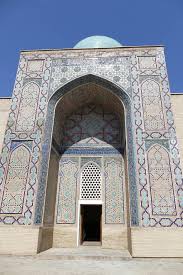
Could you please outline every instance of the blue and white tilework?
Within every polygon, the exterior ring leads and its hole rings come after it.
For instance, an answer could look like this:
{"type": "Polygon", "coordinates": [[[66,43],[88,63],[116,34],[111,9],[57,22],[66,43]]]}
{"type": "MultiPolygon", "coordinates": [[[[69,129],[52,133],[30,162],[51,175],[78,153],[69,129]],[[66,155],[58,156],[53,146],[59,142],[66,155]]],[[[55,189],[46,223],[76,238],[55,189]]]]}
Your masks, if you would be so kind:
{"type": "Polygon", "coordinates": [[[30,154],[29,172],[24,166],[22,171],[26,171],[28,179],[26,185],[23,176],[19,186],[27,187],[24,198],[20,204],[24,210],[24,215],[20,214],[20,209],[12,213],[3,213],[2,205],[0,210],[0,221],[5,224],[42,224],[50,152],[51,148],[55,107],[58,101],[70,91],[78,86],[88,83],[94,83],[115,94],[124,105],[126,118],[126,145],[130,203],[131,226],[172,227],[183,227],[183,196],[182,173],[180,167],[180,161],[170,99],[170,94],[163,47],[157,47],[126,47],[109,49],[67,50],[22,52],[20,58],[12,99],[11,109],[9,115],[0,162],[0,187],[1,197],[0,206],[2,204],[4,192],[9,180],[9,171],[12,167],[11,163],[12,145],[15,141],[21,143],[31,142],[31,149],[25,145],[30,154]],[[149,173],[153,174],[153,179],[158,175],[152,163],[157,162],[161,167],[165,161],[168,168],[161,171],[163,180],[158,182],[158,186],[154,184],[152,178],[149,173]],[[30,100],[38,103],[29,106],[31,117],[27,124],[23,122],[30,116],[25,111],[30,100]],[[158,190],[167,197],[161,202],[155,199],[158,190]],[[170,193],[163,193],[163,189],[168,186],[168,179],[171,175],[170,193]],[[159,150],[162,154],[150,154],[150,149],[159,150]],[[32,97],[26,93],[30,88],[33,92],[32,97]]]}

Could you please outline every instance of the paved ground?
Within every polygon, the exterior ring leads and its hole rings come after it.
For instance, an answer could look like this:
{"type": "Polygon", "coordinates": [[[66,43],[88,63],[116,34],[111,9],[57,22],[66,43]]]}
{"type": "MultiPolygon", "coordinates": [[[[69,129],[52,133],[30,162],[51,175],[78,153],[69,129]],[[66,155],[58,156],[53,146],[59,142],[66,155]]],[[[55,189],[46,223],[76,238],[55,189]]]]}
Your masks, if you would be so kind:
{"type": "Polygon", "coordinates": [[[183,259],[129,259],[118,261],[111,261],[107,260],[103,261],[93,260],[71,260],[49,259],[43,259],[37,256],[23,256],[25,257],[17,256],[0,256],[0,275],[4,274],[9,275],[22,275],[20,274],[28,275],[33,274],[46,275],[50,274],[73,275],[115,275],[155,275],[183,275],[183,259]]]}

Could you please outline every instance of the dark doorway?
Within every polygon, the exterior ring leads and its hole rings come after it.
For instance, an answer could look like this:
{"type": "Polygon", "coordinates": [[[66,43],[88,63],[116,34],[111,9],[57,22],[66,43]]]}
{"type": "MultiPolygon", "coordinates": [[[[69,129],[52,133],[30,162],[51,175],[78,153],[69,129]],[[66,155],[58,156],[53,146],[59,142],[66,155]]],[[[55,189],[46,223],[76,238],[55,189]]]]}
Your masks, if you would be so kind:
{"type": "Polygon", "coordinates": [[[100,205],[81,205],[81,243],[87,242],[101,242],[101,220],[102,206],[100,205]]]}

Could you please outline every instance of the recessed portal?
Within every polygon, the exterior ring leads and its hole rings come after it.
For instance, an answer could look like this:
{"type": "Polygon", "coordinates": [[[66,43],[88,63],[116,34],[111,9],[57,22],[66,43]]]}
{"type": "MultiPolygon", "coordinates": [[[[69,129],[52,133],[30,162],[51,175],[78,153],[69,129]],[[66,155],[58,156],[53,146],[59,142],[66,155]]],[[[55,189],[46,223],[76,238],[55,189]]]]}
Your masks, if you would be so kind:
{"type": "MultiPolygon", "coordinates": [[[[95,83],[89,83],[79,86],[69,92],[61,98],[56,107],[53,134],[52,150],[58,155],[59,163],[57,194],[57,202],[55,214],[55,228],[60,230],[59,238],[61,247],[85,245],[120,248],[121,246],[126,247],[127,239],[126,208],[126,183],[125,179],[126,155],[125,111],[121,100],[111,91],[95,83]],[[111,228],[114,228],[116,234],[111,234],[111,228]],[[117,240],[119,239],[125,240],[122,242],[117,240]]],[[[52,186],[51,179],[54,172],[55,162],[52,167],[50,164],[50,186],[52,186]]],[[[54,232],[53,243],[57,246],[57,236],[54,232]]],[[[46,201],[52,201],[50,193],[47,193],[50,199],[46,201]]]]}
{"type": "Polygon", "coordinates": [[[81,205],[81,244],[91,244],[92,246],[92,242],[101,242],[101,222],[102,206],[100,205],[81,205]]]}

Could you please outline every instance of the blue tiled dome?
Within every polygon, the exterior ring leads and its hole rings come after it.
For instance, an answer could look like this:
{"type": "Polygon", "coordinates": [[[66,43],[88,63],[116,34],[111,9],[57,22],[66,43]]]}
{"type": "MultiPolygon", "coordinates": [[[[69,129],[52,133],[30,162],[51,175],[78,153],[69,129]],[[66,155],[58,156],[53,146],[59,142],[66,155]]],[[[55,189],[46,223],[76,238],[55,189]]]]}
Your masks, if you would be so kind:
{"type": "Polygon", "coordinates": [[[90,36],[78,42],[74,47],[75,48],[106,48],[121,47],[122,45],[117,41],[109,37],[105,36],[90,36]]]}

